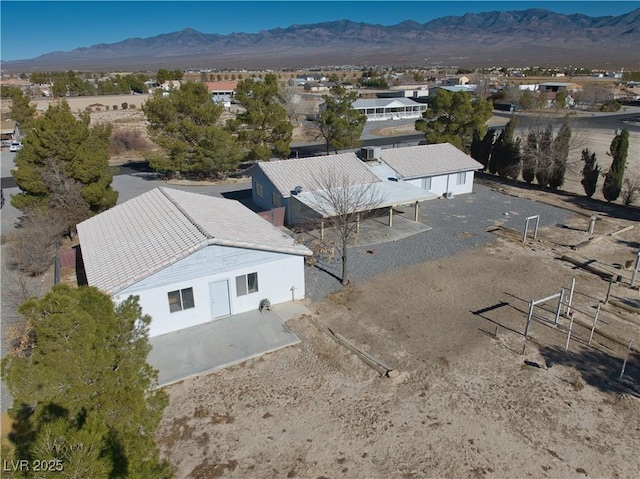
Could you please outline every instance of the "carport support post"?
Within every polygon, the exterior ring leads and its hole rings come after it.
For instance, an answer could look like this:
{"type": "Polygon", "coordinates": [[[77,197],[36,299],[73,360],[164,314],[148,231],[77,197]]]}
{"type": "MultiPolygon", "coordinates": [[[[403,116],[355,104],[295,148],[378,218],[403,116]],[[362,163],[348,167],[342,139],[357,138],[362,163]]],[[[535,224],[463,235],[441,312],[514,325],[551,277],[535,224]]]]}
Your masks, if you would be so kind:
{"type": "MultiPolygon", "coordinates": [[[[418,221],[419,207],[419,202],[417,201],[415,202],[414,217],[414,221],[416,222],[418,221]]],[[[640,254],[639,252],[639,256],[640,258],[640,254]]]]}
{"type": "Polygon", "coordinates": [[[393,225],[393,207],[392,205],[389,209],[389,227],[392,227],[393,225]]]}
{"type": "Polygon", "coordinates": [[[321,225],[320,232],[321,236],[321,240],[325,239],[324,238],[324,220],[321,220],[320,227],[321,225]]]}
{"type": "Polygon", "coordinates": [[[561,310],[564,297],[564,289],[561,289],[561,290],[557,307],[554,324],[558,325],[560,313],[561,310]]]}
{"type": "Polygon", "coordinates": [[[360,231],[360,215],[359,213],[356,217],[356,233],[359,233],[360,231]]]}

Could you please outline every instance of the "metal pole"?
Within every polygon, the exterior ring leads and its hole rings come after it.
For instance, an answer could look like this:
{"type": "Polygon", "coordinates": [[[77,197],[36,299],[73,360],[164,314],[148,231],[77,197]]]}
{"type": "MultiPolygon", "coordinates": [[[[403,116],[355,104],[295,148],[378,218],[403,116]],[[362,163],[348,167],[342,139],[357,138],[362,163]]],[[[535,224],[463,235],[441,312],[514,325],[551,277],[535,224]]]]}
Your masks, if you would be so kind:
{"type": "Polygon", "coordinates": [[[414,221],[417,222],[418,220],[419,207],[419,203],[417,200],[415,203],[414,217],[414,221]]]}
{"type": "Polygon", "coordinates": [[[321,240],[325,239],[324,238],[324,220],[321,220],[321,240]]]}
{"type": "Polygon", "coordinates": [[[621,381],[624,375],[624,373],[626,366],[628,357],[631,349],[631,345],[633,341],[634,340],[630,340],[629,342],[623,363],[622,369],[620,374],[619,381],[621,381]]]}
{"type": "Polygon", "coordinates": [[[591,216],[589,225],[588,230],[588,234],[593,234],[597,217],[597,213],[595,211],[591,216]]]}
{"type": "Polygon", "coordinates": [[[556,311],[554,325],[558,325],[560,313],[562,306],[564,295],[564,289],[561,289],[560,295],[556,311]]]}
{"type": "Polygon", "coordinates": [[[527,231],[528,233],[529,218],[526,219],[526,220],[524,232],[522,242],[525,243],[526,243],[527,231]]]}
{"type": "Polygon", "coordinates": [[[574,292],[576,279],[573,276],[572,280],[570,292],[568,302],[565,313],[567,316],[571,314],[571,308],[572,300],[574,292]]]}
{"type": "Polygon", "coordinates": [[[593,337],[596,326],[596,325],[598,318],[600,312],[601,304],[598,304],[597,310],[595,315],[589,338],[588,345],[590,345],[593,337]]]}
{"type": "Polygon", "coordinates": [[[389,212],[389,227],[392,227],[393,223],[393,207],[390,207],[389,212]]]}
{"type": "Polygon", "coordinates": [[[358,214],[356,218],[356,233],[359,233],[360,231],[360,215],[358,214]]]}
{"type": "Polygon", "coordinates": [[[529,337],[528,336],[530,325],[532,319],[534,306],[535,306],[533,299],[530,303],[529,314],[528,312],[527,322],[524,334],[525,338],[529,337]]]}
{"type": "Polygon", "coordinates": [[[568,332],[567,339],[565,347],[565,352],[567,352],[569,347],[570,340],[572,331],[573,322],[574,318],[572,313],[570,316],[571,320],[570,319],[570,324],[568,332]]]}
{"type": "Polygon", "coordinates": [[[534,239],[537,239],[538,227],[539,227],[540,215],[536,215],[536,221],[534,233],[534,239]]]}
{"type": "Polygon", "coordinates": [[[609,298],[611,291],[614,278],[614,277],[615,276],[611,275],[610,279],[606,296],[604,303],[604,304],[608,304],[609,298]]]}
{"type": "Polygon", "coordinates": [[[633,287],[635,286],[635,282],[638,271],[638,270],[640,263],[640,248],[637,255],[635,266],[631,281],[631,287],[633,287]]]}

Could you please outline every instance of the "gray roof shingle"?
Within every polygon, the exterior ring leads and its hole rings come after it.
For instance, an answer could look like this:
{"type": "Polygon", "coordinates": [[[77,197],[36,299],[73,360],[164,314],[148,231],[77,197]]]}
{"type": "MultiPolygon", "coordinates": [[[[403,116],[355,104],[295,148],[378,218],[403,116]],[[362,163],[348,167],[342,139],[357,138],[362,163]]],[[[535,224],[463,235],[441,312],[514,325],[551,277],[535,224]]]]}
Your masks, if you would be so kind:
{"type": "Polygon", "coordinates": [[[87,220],[77,225],[88,284],[114,295],[123,289],[208,245],[221,245],[308,256],[312,252],[302,245],[297,245],[291,237],[236,201],[165,188],[156,188],[87,220]]]}
{"type": "Polygon", "coordinates": [[[481,164],[449,143],[425,145],[382,150],[380,159],[398,173],[400,177],[405,179],[440,175],[450,173],[475,170],[482,168],[481,164]]]}

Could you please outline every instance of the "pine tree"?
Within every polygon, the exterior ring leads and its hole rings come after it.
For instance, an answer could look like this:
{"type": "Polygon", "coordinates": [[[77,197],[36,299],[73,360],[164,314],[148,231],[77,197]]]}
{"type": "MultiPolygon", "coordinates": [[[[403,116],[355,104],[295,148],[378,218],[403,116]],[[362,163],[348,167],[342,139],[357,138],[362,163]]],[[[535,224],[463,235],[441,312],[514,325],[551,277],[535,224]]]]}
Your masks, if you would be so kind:
{"type": "Polygon", "coordinates": [[[16,169],[11,172],[22,192],[12,196],[11,202],[14,207],[24,210],[32,206],[45,206],[51,193],[44,179],[48,170],[48,165],[55,164],[65,177],[81,184],[81,195],[91,211],[95,213],[111,208],[117,201],[118,193],[111,188],[112,176],[109,166],[109,145],[110,127],[101,125],[90,127],[88,114],[81,114],[79,120],[74,117],[67,102],[64,101],[49,107],[43,116],[35,120],[33,128],[27,132],[24,142],[24,147],[16,156],[15,161],[16,169]]]}
{"type": "Polygon", "coordinates": [[[514,136],[518,121],[516,117],[512,117],[507,124],[495,144],[492,156],[496,156],[495,163],[495,171],[502,177],[516,179],[520,173],[520,163],[521,159],[520,148],[520,143],[514,141],[514,136]]]}
{"type": "Polygon", "coordinates": [[[495,139],[495,129],[489,128],[483,138],[480,146],[479,153],[479,158],[477,159],[484,167],[484,172],[488,169],[490,161],[491,154],[493,147],[495,139]]]}
{"type": "Polygon", "coordinates": [[[171,90],[165,98],[160,92],[147,100],[142,107],[149,122],[148,129],[150,136],[162,149],[162,153],[148,156],[151,167],[157,170],[185,175],[205,176],[209,177],[222,176],[239,165],[244,153],[233,135],[220,120],[223,110],[223,106],[213,103],[206,87],[200,83],[186,82],[181,85],[180,89],[171,90]]]}
{"type": "Polygon", "coordinates": [[[571,130],[569,124],[568,118],[566,115],[558,133],[552,144],[552,162],[553,160],[552,171],[549,180],[549,186],[553,189],[557,189],[563,185],[566,171],[566,165],[568,158],[571,135],[571,130]]]}
{"type": "Polygon", "coordinates": [[[587,149],[582,150],[582,161],[584,162],[584,166],[582,170],[582,177],[581,184],[583,185],[586,195],[591,199],[597,188],[597,183],[601,169],[597,162],[596,154],[591,152],[588,148],[587,149]]]}
{"type": "MultiPolygon", "coordinates": [[[[167,478],[172,476],[169,465],[160,459],[154,436],[167,402],[166,393],[155,388],[158,373],[145,362],[150,348],[147,336],[150,317],[143,315],[136,297],[130,297],[115,308],[109,296],[91,287],[72,288],[66,285],[57,285],[43,298],[27,300],[19,309],[31,329],[23,348],[8,356],[2,362],[3,377],[13,397],[13,405],[9,413],[16,423],[10,436],[16,457],[21,459],[60,460],[65,477],[102,478],[126,477],[167,478]]],[[[53,473],[45,477],[59,477],[60,471],[53,473]]]]}
{"type": "Polygon", "coordinates": [[[553,136],[553,127],[551,123],[549,123],[544,131],[538,133],[537,138],[537,157],[535,177],[539,185],[543,188],[548,186],[553,173],[554,165],[552,152],[553,136]]]}
{"type": "Polygon", "coordinates": [[[30,99],[28,95],[24,93],[18,88],[11,88],[9,94],[11,101],[11,106],[9,110],[9,118],[17,122],[20,130],[24,132],[28,131],[33,125],[35,112],[36,112],[36,107],[30,103],[30,99]]]}
{"type": "Polygon", "coordinates": [[[611,168],[606,174],[603,186],[603,194],[606,200],[610,202],[616,200],[619,196],[622,189],[623,181],[626,165],[629,141],[628,129],[624,129],[614,137],[610,146],[610,154],[613,158],[611,168]]]}
{"type": "Polygon", "coordinates": [[[537,141],[537,135],[533,132],[529,132],[523,151],[522,174],[523,180],[530,185],[534,180],[536,175],[538,154],[537,153],[538,146],[537,141]]]}
{"type": "Polygon", "coordinates": [[[416,121],[415,126],[416,130],[425,132],[425,140],[427,144],[432,144],[448,142],[465,152],[469,152],[474,132],[478,130],[478,134],[484,136],[486,129],[486,123],[492,116],[492,104],[481,98],[474,98],[469,92],[450,92],[446,90],[438,90],[435,98],[431,101],[429,109],[423,113],[423,118],[416,121]]]}
{"type": "Polygon", "coordinates": [[[324,108],[314,122],[325,140],[327,155],[332,147],[336,153],[340,149],[357,147],[361,143],[360,139],[366,122],[366,116],[352,108],[352,104],[357,98],[357,93],[353,91],[347,91],[344,87],[336,86],[330,90],[331,95],[322,95],[325,102],[324,108]]]}
{"type": "Polygon", "coordinates": [[[238,83],[235,98],[244,109],[230,125],[237,131],[239,139],[249,151],[248,160],[269,160],[273,152],[278,158],[285,159],[289,156],[293,127],[287,116],[287,112],[281,97],[276,75],[270,73],[265,75],[264,80],[256,80],[249,78],[238,83]]]}

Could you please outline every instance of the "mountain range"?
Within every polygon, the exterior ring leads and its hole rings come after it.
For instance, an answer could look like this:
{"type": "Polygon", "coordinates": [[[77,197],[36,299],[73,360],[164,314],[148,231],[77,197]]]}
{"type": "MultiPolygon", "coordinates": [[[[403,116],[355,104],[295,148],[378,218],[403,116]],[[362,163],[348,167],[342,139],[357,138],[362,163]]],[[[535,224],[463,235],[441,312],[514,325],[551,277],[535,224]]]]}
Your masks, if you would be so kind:
{"type": "Polygon", "coordinates": [[[133,38],[110,44],[99,44],[63,52],[52,52],[32,59],[1,62],[1,69],[10,72],[61,70],[154,70],[160,68],[201,69],[217,68],[250,69],[308,68],[333,65],[432,65],[473,67],[484,66],[561,66],[566,65],[635,70],[640,69],[640,9],[618,16],[592,17],[579,14],[565,15],[546,10],[500,11],[444,17],[423,24],[410,20],[391,26],[355,22],[346,20],[277,28],[256,33],[205,34],[191,28],[147,38],[133,38]]]}

